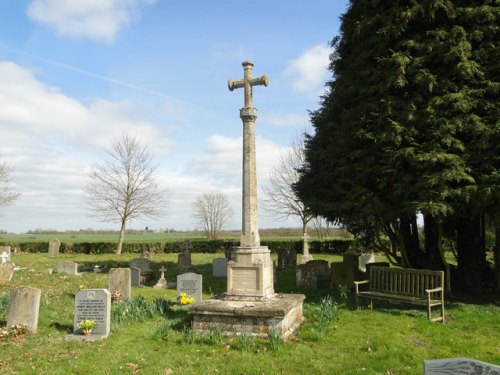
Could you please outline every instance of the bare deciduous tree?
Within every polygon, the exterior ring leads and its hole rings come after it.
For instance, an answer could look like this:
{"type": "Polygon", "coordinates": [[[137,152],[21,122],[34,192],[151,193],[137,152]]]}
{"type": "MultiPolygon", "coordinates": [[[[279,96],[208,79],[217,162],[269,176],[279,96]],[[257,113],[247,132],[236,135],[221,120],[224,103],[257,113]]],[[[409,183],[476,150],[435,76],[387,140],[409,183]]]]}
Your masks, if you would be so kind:
{"type": "Polygon", "coordinates": [[[218,239],[222,229],[229,221],[233,215],[233,211],[230,205],[229,200],[225,194],[221,192],[214,192],[201,195],[193,202],[193,218],[195,218],[199,224],[203,226],[208,238],[212,240],[218,239]]]}
{"type": "Polygon", "coordinates": [[[164,193],[158,190],[156,179],[154,175],[157,166],[149,152],[146,145],[142,144],[137,138],[128,134],[123,135],[112,141],[111,149],[105,151],[105,158],[102,164],[95,166],[88,175],[88,180],[84,188],[84,195],[90,215],[106,222],[117,222],[121,223],[119,238],[116,253],[121,254],[123,241],[127,224],[132,220],[141,217],[156,217],[164,213],[164,206],[167,202],[164,193]]]}
{"type": "Polygon", "coordinates": [[[323,239],[333,236],[334,228],[333,223],[320,216],[317,216],[312,219],[312,225],[314,229],[315,233],[318,238],[323,239]]]}
{"type": "Polygon", "coordinates": [[[301,219],[303,233],[307,233],[307,224],[313,217],[308,209],[294,191],[292,187],[299,179],[299,174],[298,169],[304,164],[304,138],[303,134],[299,134],[292,140],[289,152],[281,156],[271,172],[268,184],[263,187],[264,194],[263,204],[263,208],[272,215],[277,218],[287,220],[291,215],[301,219]]]}
{"type": "Polygon", "coordinates": [[[13,188],[11,184],[12,179],[12,175],[13,169],[7,166],[6,162],[0,162],[0,206],[7,206],[13,204],[19,195],[13,188]]]}

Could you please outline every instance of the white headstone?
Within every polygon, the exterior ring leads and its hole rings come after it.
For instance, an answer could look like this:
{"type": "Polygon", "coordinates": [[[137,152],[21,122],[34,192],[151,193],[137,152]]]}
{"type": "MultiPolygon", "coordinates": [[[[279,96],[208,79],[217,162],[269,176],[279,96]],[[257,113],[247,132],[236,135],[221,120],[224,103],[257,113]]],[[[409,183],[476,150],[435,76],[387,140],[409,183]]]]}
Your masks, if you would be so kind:
{"type": "Polygon", "coordinates": [[[11,260],[10,258],[11,254],[11,250],[10,246],[0,246],[0,250],[1,264],[9,262],[11,260]]]}
{"type": "Polygon", "coordinates": [[[217,258],[212,261],[212,266],[213,276],[216,277],[227,277],[227,271],[228,259],[226,258],[217,258]]]}
{"type": "Polygon", "coordinates": [[[186,293],[190,297],[194,297],[194,302],[198,302],[202,301],[202,275],[193,273],[185,273],[177,276],[177,296],[179,297],[181,293],[186,293]]]}
{"type": "Polygon", "coordinates": [[[7,328],[8,328],[18,325],[25,326],[32,335],[37,332],[39,309],[41,293],[40,289],[29,287],[18,287],[11,290],[8,314],[7,319],[7,328]]]}
{"type": "Polygon", "coordinates": [[[92,330],[92,334],[99,335],[108,336],[110,332],[111,302],[111,293],[105,289],[84,289],[77,292],[75,296],[74,327],[74,334],[81,334],[82,332],[79,326],[79,322],[86,320],[93,320],[96,324],[92,330]]]}
{"type": "Polygon", "coordinates": [[[153,288],[167,288],[167,282],[165,278],[164,273],[166,270],[167,269],[163,266],[159,269],[161,273],[161,276],[157,283],[153,288]]]}

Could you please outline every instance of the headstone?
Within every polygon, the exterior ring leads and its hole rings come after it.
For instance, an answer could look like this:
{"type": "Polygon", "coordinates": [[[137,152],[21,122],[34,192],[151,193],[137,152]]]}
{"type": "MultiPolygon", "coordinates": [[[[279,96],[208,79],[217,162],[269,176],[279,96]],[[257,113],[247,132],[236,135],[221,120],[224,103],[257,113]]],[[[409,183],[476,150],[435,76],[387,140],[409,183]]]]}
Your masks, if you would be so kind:
{"type": "Polygon", "coordinates": [[[19,325],[26,327],[29,332],[33,334],[37,332],[38,321],[41,291],[40,289],[29,287],[18,287],[11,290],[9,307],[7,319],[7,328],[10,328],[14,326],[19,325]]]}
{"type": "Polygon", "coordinates": [[[178,254],[177,265],[178,272],[182,271],[186,266],[185,255],[183,253],[179,253],[181,254],[178,254]]]}
{"type": "Polygon", "coordinates": [[[228,259],[226,258],[215,258],[212,262],[212,273],[214,277],[227,277],[227,271],[228,259]]]}
{"type": "MultiPolygon", "coordinates": [[[[317,289],[319,285],[318,280],[325,280],[329,277],[328,261],[324,260],[313,260],[304,264],[298,265],[296,272],[296,281],[297,287],[301,288],[310,289],[317,289]]],[[[325,287],[328,285],[321,285],[325,287]]]]}
{"type": "Polygon", "coordinates": [[[450,358],[448,359],[424,360],[424,375],[451,375],[460,374],[483,375],[500,375],[500,366],[469,358],[450,358]]]}
{"type": "Polygon", "coordinates": [[[0,264],[10,262],[11,258],[11,250],[10,246],[0,246],[0,260],[1,258],[0,264]]]}
{"type": "Polygon", "coordinates": [[[191,259],[191,252],[193,247],[191,242],[189,241],[185,241],[182,246],[184,256],[185,266],[187,267],[191,267],[192,264],[191,259]]]}
{"type": "Polygon", "coordinates": [[[48,256],[51,257],[58,257],[60,249],[60,241],[57,239],[52,239],[49,243],[48,256]]]}
{"type": "Polygon", "coordinates": [[[111,310],[111,293],[105,289],[82,289],[75,296],[75,302],[73,334],[65,336],[65,340],[92,341],[101,340],[107,338],[110,332],[111,310]],[[90,336],[83,336],[83,332],[79,325],[80,321],[91,320],[95,322],[95,325],[90,336]]]}
{"type": "Polygon", "coordinates": [[[131,286],[142,286],[141,283],[141,271],[139,268],[135,267],[130,267],[131,273],[131,286]]]}
{"type": "Polygon", "coordinates": [[[131,294],[131,270],[128,268],[111,268],[109,272],[109,277],[108,281],[109,285],[108,290],[110,291],[112,298],[117,302],[121,302],[130,300],[131,294]]]}
{"type": "Polygon", "coordinates": [[[313,260],[313,258],[311,254],[310,256],[309,249],[309,245],[308,240],[309,236],[307,232],[304,232],[302,238],[303,242],[303,246],[301,258],[300,263],[301,264],[307,263],[309,261],[313,260]]]}
{"type": "Polygon", "coordinates": [[[164,276],[164,271],[165,273],[166,269],[163,265],[159,270],[160,270],[161,274],[160,278],[157,283],[153,288],[167,288],[167,282],[164,276]]]}
{"type": "Polygon", "coordinates": [[[0,264],[0,283],[11,281],[14,272],[15,266],[15,264],[11,262],[6,262],[8,263],[0,264]]]}
{"type": "Polygon", "coordinates": [[[343,262],[347,269],[354,273],[355,275],[359,270],[359,255],[354,253],[349,252],[345,252],[343,256],[343,262]]]}
{"type": "Polygon", "coordinates": [[[199,302],[202,301],[202,275],[194,273],[185,273],[187,274],[177,275],[177,296],[179,297],[181,293],[185,293],[189,296],[194,298],[195,302],[199,302]]]}
{"type": "Polygon", "coordinates": [[[370,272],[370,268],[374,266],[381,267],[390,267],[390,263],[386,262],[372,262],[374,263],[370,263],[366,264],[366,272],[369,278],[370,272]]]}
{"type": "Polygon", "coordinates": [[[362,272],[366,272],[366,265],[370,263],[374,263],[375,261],[375,257],[373,253],[362,253],[360,257],[360,268],[362,272]]]}
{"type": "Polygon", "coordinates": [[[332,284],[336,287],[346,287],[351,288],[354,284],[359,272],[359,255],[352,253],[345,253],[343,257],[343,262],[332,262],[331,267],[331,276],[332,284]]]}
{"type": "Polygon", "coordinates": [[[57,265],[57,272],[60,273],[67,273],[73,275],[78,275],[78,264],[72,261],[65,261],[57,265]]]}
{"type": "Polygon", "coordinates": [[[282,269],[291,268],[295,268],[297,265],[297,254],[295,249],[290,249],[286,250],[282,250],[278,252],[278,268],[282,269]]]}
{"type": "Polygon", "coordinates": [[[149,260],[146,258],[135,258],[137,259],[132,259],[130,262],[130,268],[135,267],[140,269],[142,275],[150,271],[150,260],[149,260]]]}

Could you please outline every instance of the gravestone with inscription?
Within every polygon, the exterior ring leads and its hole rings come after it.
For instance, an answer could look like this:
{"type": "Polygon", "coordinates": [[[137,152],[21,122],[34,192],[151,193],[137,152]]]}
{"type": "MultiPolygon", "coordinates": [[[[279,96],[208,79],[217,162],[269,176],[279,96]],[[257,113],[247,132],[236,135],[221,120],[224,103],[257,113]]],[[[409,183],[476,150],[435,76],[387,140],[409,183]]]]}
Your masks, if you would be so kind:
{"type": "Polygon", "coordinates": [[[130,262],[130,268],[135,267],[140,269],[142,275],[143,275],[149,271],[150,271],[150,260],[146,258],[135,258],[137,259],[132,259],[130,262]]]}
{"type": "Polygon", "coordinates": [[[11,290],[10,297],[9,308],[7,318],[7,328],[10,328],[14,326],[19,325],[26,327],[31,334],[35,334],[37,331],[39,311],[41,293],[41,289],[30,287],[18,287],[11,290]]]}
{"type": "Polygon", "coordinates": [[[195,302],[202,302],[202,275],[197,274],[193,273],[185,273],[187,274],[177,275],[177,296],[179,297],[181,293],[185,293],[189,296],[194,298],[195,302]]]}
{"type": "Polygon", "coordinates": [[[448,358],[444,359],[424,360],[424,375],[455,375],[459,374],[470,375],[500,375],[500,366],[498,365],[484,362],[471,358],[448,358]]]}
{"type": "Polygon", "coordinates": [[[60,241],[57,239],[53,239],[49,242],[48,255],[50,257],[58,257],[60,249],[60,241]]]}
{"type": "Polygon", "coordinates": [[[65,261],[57,265],[57,272],[60,273],[65,273],[73,275],[78,275],[78,264],[72,261],[65,261]]]}
{"type": "Polygon", "coordinates": [[[227,271],[228,259],[226,258],[217,258],[212,261],[212,266],[213,276],[216,277],[227,277],[227,271]]]}
{"type": "Polygon", "coordinates": [[[79,322],[87,320],[93,320],[95,323],[91,336],[92,341],[107,338],[110,332],[111,304],[111,293],[105,289],[84,289],[77,292],[75,296],[75,305],[73,327],[73,335],[66,336],[66,340],[88,340],[88,338],[82,336],[82,330],[79,326],[79,322]]]}
{"type": "Polygon", "coordinates": [[[131,270],[128,268],[111,268],[109,272],[108,281],[108,289],[111,294],[113,299],[117,302],[121,302],[128,301],[131,296],[131,270]]]}

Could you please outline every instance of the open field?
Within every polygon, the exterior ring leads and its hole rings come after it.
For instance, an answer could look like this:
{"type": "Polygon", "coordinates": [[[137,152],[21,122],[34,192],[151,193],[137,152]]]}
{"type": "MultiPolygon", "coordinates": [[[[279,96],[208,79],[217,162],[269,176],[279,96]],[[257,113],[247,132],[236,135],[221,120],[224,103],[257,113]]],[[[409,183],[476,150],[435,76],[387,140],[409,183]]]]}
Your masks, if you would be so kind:
{"type": "MultiPolygon", "coordinates": [[[[355,310],[352,293],[344,300],[337,291],[329,290],[308,291],[295,289],[293,270],[277,271],[278,292],[300,292],[306,294],[305,309],[306,321],[291,341],[273,347],[268,340],[209,337],[190,339],[188,332],[183,330],[187,317],[186,310],[173,306],[165,314],[119,323],[112,319],[112,335],[104,342],[88,343],[64,342],[64,336],[72,330],[74,295],[81,285],[90,288],[107,288],[107,274],[84,273],[80,276],[48,274],[47,270],[64,260],[72,260],[89,269],[96,265],[126,263],[136,254],[110,255],[61,254],[59,258],[49,258],[44,254],[13,254],[13,261],[23,269],[14,273],[13,281],[0,286],[0,301],[4,301],[9,290],[15,286],[34,286],[42,289],[38,335],[0,338],[0,373],[5,374],[98,374],[365,374],[422,374],[423,359],[454,357],[470,357],[500,365],[500,299],[480,300],[446,299],[447,325],[427,321],[424,309],[379,303],[372,312],[368,309],[355,310]],[[339,305],[340,317],[326,326],[319,326],[313,317],[316,304],[329,292],[339,305]]],[[[192,254],[193,262],[203,274],[204,298],[226,291],[225,279],[211,277],[211,260],[221,254],[192,254]]],[[[155,254],[152,265],[155,275],[162,264],[167,266],[166,278],[171,281],[175,279],[176,254],[155,254]]],[[[133,296],[144,296],[149,302],[156,297],[175,301],[175,290],[163,290],[147,288],[133,288],[133,296]]],[[[0,307],[0,327],[5,326],[5,302],[0,307]]],[[[329,255],[316,256],[331,261],[341,258],[329,255]]]]}

